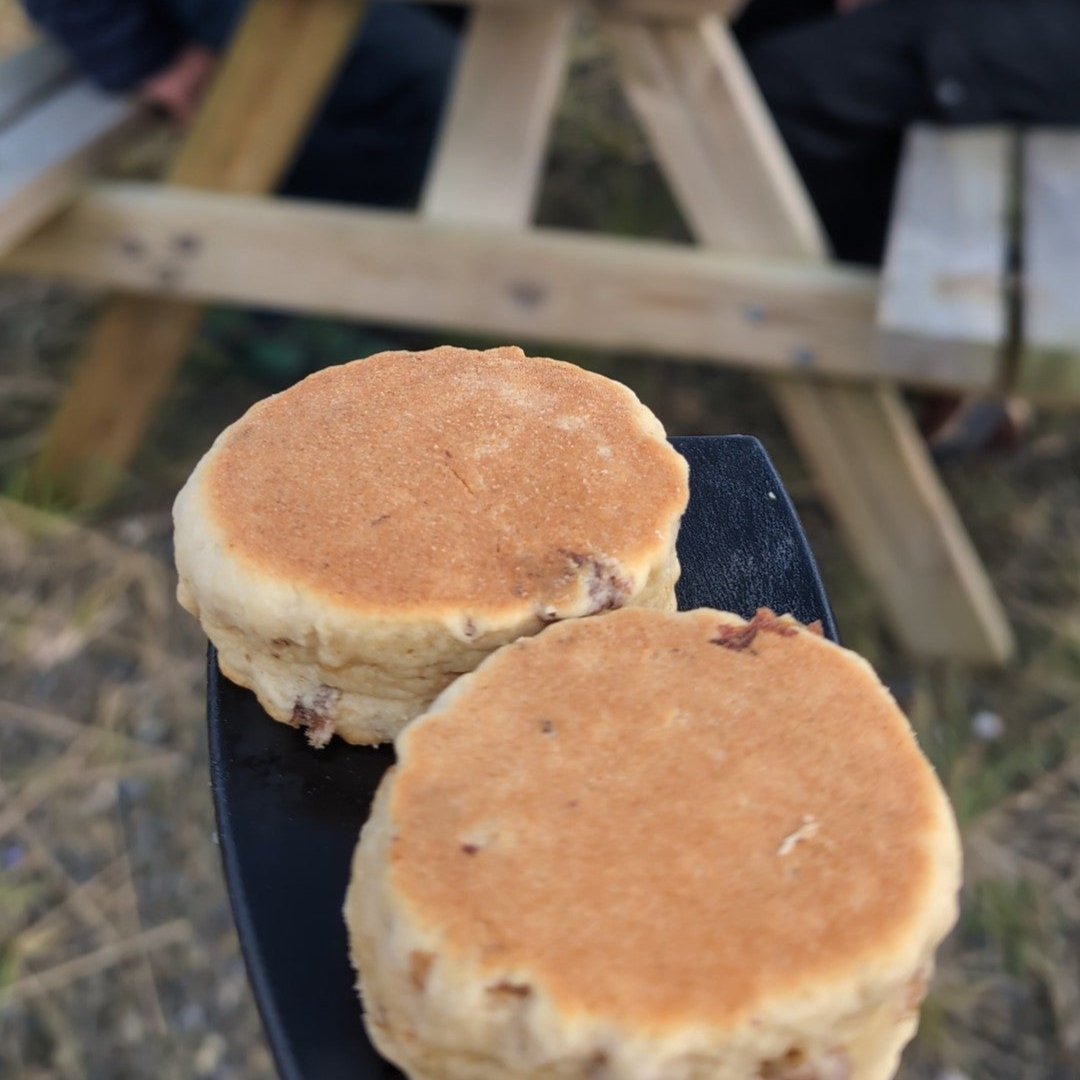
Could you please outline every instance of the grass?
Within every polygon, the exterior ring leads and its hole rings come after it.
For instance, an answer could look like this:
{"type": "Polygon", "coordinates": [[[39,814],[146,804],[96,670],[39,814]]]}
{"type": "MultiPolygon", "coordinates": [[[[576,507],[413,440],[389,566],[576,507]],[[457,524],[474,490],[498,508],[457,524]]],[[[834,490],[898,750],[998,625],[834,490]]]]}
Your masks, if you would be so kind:
{"type": "Polygon", "coordinates": [[[1014,882],[995,880],[977,883],[972,890],[958,933],[973,940],[978,946],[989,945],[999,951],[1001,964],[1005,972],[1015,977],[1027,977],[1035,973],[1044,963],[1039,912],[1039,898],[1032,881],[1022,879],[1014,882]]]}

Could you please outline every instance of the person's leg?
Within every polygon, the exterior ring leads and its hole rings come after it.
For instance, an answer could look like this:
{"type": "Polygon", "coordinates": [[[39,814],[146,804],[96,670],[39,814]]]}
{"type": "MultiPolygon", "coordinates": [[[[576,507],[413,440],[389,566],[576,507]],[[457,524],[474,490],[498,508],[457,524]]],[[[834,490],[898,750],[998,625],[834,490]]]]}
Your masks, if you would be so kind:
{"type": "Polygon", "coordinates": [[[903,132],[911,122],[927,120],[950,124],[1009,122],[1080,123],[1080,2],[1076,0],[881,0],[849,15],[816,19],[752,40],[745,46],[748,60],[840,258],[873,263],[881,260],[903,132]]]}
{"type": "Polygon", "coordinates": [[[750,0],[734,21],[731,27],[737,39],[745,48],[758,39],[791,25],[827,16],[835,10],[834,0],[750,0]]]}
{"type": "Polygon", "coordinates": [[[454,27],[425,8],[396,3],[374,4],[340,77],[283,187],[286,194],[383,206],[405,207],[414,205],[419,196],[452,75],[457,52],[458,34],[454,27]]]}
{"type": "Polygon", "coordinates": [[[850,15],[829,17],[797,25],[751,43],[746,50],[748,62],[821,218],[838,258],[876,263],[881,257],[903,131],[911,121],[935,115],[936,107],[925,65],[925,48],[934,11],[941,0],[884,0],[850,15]]]}
{"type": "Polygon", "coordinates": [[[1080,123],[1080,2],[1076,0],[946,0],[927,54],[940,91],[948,89],[957,103],[953,109],[943,107],[945,121],[962,123],[993,122],[1032,123],[1068,125],[1080,123]]]}

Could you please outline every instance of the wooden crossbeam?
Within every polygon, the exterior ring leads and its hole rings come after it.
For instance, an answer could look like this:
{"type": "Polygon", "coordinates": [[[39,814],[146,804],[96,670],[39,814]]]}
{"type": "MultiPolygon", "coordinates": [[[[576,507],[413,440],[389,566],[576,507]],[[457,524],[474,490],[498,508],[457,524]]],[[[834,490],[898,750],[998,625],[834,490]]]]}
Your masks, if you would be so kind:
{"type": "Polygon", "coordinates": [[[1034,130],[1024,135],[1023,154],[1022,322],[1023,343],[1016,371],[1015,390],[1048,405],[1075,405],[1080,399],[1080,307],[1077,284],[1080,279],[1080,138],[1074,130],[1034,130]]]}
{"type": "Polygon", "coordinates": [[[895,198],[882,280],[878,354],[882,373],[906,382],[952,381],[959,385],[992,389],[1001,384],[1012,339],[1009,259],[1012,241],[1013,177],[1017,133],[1006,129],[947,130],[935,127],[914,127],[907,136],[895,198]]]}
{"type": "MultiPolygon", "coordinates": [[[[774,400],[842,528],[863,571],[876,588],[898,637],[912,653],[925,656],[954,656],[982,662],[1001,662],[1013,648],[1009,628],[973,546],[965,533],[896,389],[884,386],[858,387],[810,377],[770,380],[774,400]],[[894,505],[905,509],[899,516],[888,511],[894,505]]],[[[619,54],[621,76],[630,99],[700,241],[717,247],[750,246],[823,262],[828,255],[807,196],[728,29],[717,18],[640,25],[610,17],[603,22],[619,54]],[[690,137],[674,140],[669,129],[674,122],[703,144],[691,153],[690,137]],[[751,235],[739,213],[744,207],[755,228],[751,235]]],[[[821,353],[807,352],[807,367],[821,363],[821,353]]]]}
{"type": "MultiPolygon", "coordinates": [[[[435,328],[501,334],[509,340],[556,341],[747,366],[764,371],[798,371],[804,349],[819,358],[820,370],[856,379],[873,378],[870,362],[877,288],[873,273],[834,265],[727,254],[681,244],[649,242],[565,232],[441,224],[407,215],[271,198],[239,197],[130,183],[99,185],[0,263],[5,271],[71,279],[132,292],[165,294],[179,300],[215,300],[359,318],[381,318],[435,328]]],[[[478,214],[488,205],[469,203],[478,214]]]]}
{"type": "MultiPolygon", "coordinates": [[[[364,0],[254,0],[195,124],[170,172],[170,183],[187,187],[259,192],[271,190],[282,176],[352,41],[366,5],[364,0]]],[[[113,301],[103,316],[31,473],[31,490],[65,490],[82,503],[94,502],[109,493],[138,446],[160,399],[172,381],[199,325],[199,307],[173,298],[122,297],[113,301]]]]}

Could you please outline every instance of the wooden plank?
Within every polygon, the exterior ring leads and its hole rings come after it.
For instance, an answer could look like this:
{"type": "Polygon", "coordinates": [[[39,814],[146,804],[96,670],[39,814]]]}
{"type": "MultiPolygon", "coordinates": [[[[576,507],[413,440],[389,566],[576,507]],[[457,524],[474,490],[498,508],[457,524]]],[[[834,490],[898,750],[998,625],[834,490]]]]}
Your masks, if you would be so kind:
{"type": "Polygon", "coordinates": [[[1012,638],[998,599],[966,533],[963,524],[920,439],[912,431],[910,412],[892,387],[862,388],[826,381],[814,395],[803,392],[789,380],[776,379],[787,423],[801,445],[818,438],[814,467],[829,474],[830,484],[859,494],[858,514],[850,514],[844,523],[866,578],[878,587],[899,633],[912,654],[928,658],[945,657],[979,663],[1005,661],[1012,650],[1012,638]],[[844,439],[821,438],[829,430],[842,431],[844,439]]]}
{"type": "Polygon", "coordinates": [[[46,95],[75,78],[75,70],[65,53],[52,43],[43,41],[35,43],[0,61],[0,130],[9,125],[46,95]]]}
{"type": "Polygon", "coordinates": [[[238,197],[136,184],[108,184],[94,188],[70,210],[0,262],[3,271],[73,279],[135,292],[164,292],[189,300],[214,300],[504,335],[509,339],[552,340],[752,366],[762,370],[795,371],[812,354],[822,370],[855,378],[874,377],[869,365],[877,293],[875,275],[866,271],[807,262],[730,255],[679,244],[635,241],[546,230],[476,227],[421,221],[413,216],[270,198],[238,197]]]}
{"type": "MultiPolygon", "coordinates": [[[[271,190],[282,176],[352,41],[366,5],[364,0],[254,0],[194,125],[170,172],[172,185],[258,192],[271,190]]],[[[106,497],[137,449],[151,416],[188,350],[199,320],[189,302],[128,298],[110,304],[88,348],[74,382],[53,421],[43,449],[31,472],[31,489],[51,491],[64,487],[78,502],[89,503],[106,497]],[[131,378],[136,364],[153,370],[131,378]]]]}
{"type": "Polygon", "coordinates": [[[434,219],[476,222],[527,221],[531,218],[552,117],[564,74],[568,37],[576,12],[575,4],[556,2],[542,6],[515,8],[482,7],[473,12],[455,80],[454,90],[423,199],[423,212],[434,219]]]}
{"type": "MultiPolygon", "coordinates": [[[[854,387],[823,379],[776,378],[769,384],[777,405],[901,641],[913,653],[925,656],[957,656],[980,662],[1001,662],[1013,648],[1010,630],[975,551],[958,520],[918,434],[895,389],[883,386],[854,387]],[[904,515],[884,517],[883,491],[889,504],[904,507],[904,515]]],[[[633,105],[700,241],[719,248],[757,248],[822,261],[828,254],[805,192],[730,34],[717,18],[633,27],[607,19],[604,24],[620,55],[620,75],[633,105]],[[672,138],[671,123],[710,145],[696,150],[689,135],[672,138]],[[755,225],[748,233],[741,211],[745,206],[755,225]]]]}
{"type": "Polygon", "coordinates": [[[94,165],[112,150],[122,135],[133,131],[141,111],[127,99],[105,94],[86,82],[78,82],[60,90],[0,132],[0,252],[9,249],[72,200],[94,165]]]}
{"type": "Polygon", "coordinates": [[[748,253],[816,256],[825,249],[819,223],[774,131],[764,105],[726,28],[716,19],[653,24],[607,16],[602,26],[615,47],[621,80],[634,111],[644,127],[694,235],[710,245],[748,253]],[[762,170],[770,179],[762,183],[762,170]]]}
{"type": "Polygon", "coordinates": [[[993,386],[1000,382],[1011,340],[1009,285],[1010,225],[1016,133],[1004,128],[952,130],[920,125],[907,135],[891,220],[878,317],[880,336],[878,358],[883,374],[914,382],[930,376],[940,382],[943,373],[956,384],[993,386]]]}
{"type": "Polygon", "coordinates": [[[1023,342],[1015,380],[1015,390],[1045,404],[1074,405],[1080,400],[1080,305],[1077,301],[1077,283],[1080,279],[1080,136],[1073,130],[1039,129],[1025,134],[1023,146],[1023,280],[1021,293],[1023,342]]]}

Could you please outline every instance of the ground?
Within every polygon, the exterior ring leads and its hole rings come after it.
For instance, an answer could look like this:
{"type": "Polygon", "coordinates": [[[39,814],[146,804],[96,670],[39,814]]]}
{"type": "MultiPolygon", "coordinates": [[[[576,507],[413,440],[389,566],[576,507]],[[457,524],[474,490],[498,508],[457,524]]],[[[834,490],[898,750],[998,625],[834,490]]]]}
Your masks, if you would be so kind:
{"type": "MultiPolygon", "coordinates": [[[[204,334],[115,502],[92,517],[30,507],[21,499],[20,468],[35,448],[101,297],[52,285],[11,279],[0,281],[0,709],[0,1077],[269,1078],[273,1073],[237,950],[220,871],[208,785],[203,704],[204,639],[173,599],[169,507],[176,490],[217,431],[268,389],[242,371],[238,353],[266,345],[236,335],[204,334]]],[[[552,349],[630,384],[675,434],[750,432],[762,439],[781,469],[810,533],[847,643],[865,653],[897,688],[957,807],[965,838],[966,876],[961,923],[945,948],[917,1038],[904,1063],[905,1080],[1066,1080],[1080,1075],[1080,427],[1068,415],[1042,413],[1019,452],[956,463],[943,473],[1008,609],[1019,639],[1019,656],[1003,673],[911,661],[897,648],[759,384],[747,376],[709,367],[666,364],[647,356],[601,356],[552,349]]],[[[593,37],[578,42],[572,92],[560,117],[540,214],[547,223],[680,238],[682,227],[611,84],[609,65],[593,37]]],[[[371,338],[362,328],[309,321],[291,324],[288,335],[326,363],[353,358],[371,338]]]]}

